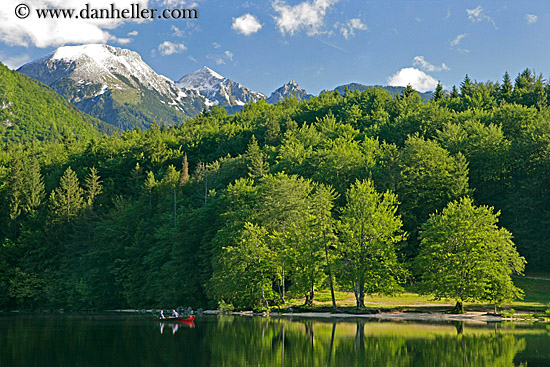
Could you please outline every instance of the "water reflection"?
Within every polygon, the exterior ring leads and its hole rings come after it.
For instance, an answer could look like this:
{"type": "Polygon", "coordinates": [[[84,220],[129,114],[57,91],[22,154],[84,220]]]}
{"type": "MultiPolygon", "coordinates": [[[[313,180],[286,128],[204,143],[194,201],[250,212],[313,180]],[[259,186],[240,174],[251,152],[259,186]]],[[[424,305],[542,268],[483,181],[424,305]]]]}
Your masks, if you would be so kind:
{"type": "Polygon", "coordinates": [[[435,324],[414,322],[374,322],[358,319],[350,321],[269,318],[229,316],[197,318],[193,324],[157,322],[143,316],[0,316],[0,366],[215,366],[393,366],[492,366],[497,367],[550,365],[550,332],[545,325],[464,324],[460,323],[435,324]]]}
{"type": "Polygon", "coordinates": [[[164,334],[164,329],[166,326],[171,329],[173,335],[174,334],[181,328],[194,328],[195,326],[194,322],[192,321],[188,321],[190,322],[168,322],[170,323],[163,322],[159,322],[158,325],[159,330],[160,334],[164,334]]]}

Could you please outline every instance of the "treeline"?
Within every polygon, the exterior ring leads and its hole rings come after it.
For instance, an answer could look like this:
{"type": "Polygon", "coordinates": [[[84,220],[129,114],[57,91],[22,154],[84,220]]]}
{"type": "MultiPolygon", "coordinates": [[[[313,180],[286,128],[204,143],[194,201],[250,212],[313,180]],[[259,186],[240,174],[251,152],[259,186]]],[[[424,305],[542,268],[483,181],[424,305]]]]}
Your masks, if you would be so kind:
{"type": "MultiPolygon", "coordinates": [[[[292,98],[271,106],[263,101],[246,106],[242,112],[229,116],[223,109],[215,107],[178,127],[168,129],[155,125],[147,131],[134,130],[110,137],[3,145],[0,154],[0,308],[70,308],[74,309],[184,305],[207,307],[273,307],[297,297],[312,301],[319,286],[355,291],[359,306],[365,293],[398,291],[405,282],[423,281],[431,235],[437,235],[432,224],[455,215],[484,215],[489,227],[502,226],[514,234],[513,241],[531,269],[543,269],[550,265],[549,199],[550,139],[549,85],[526,69],[512,83],[507,73],[502,83],[479,83],[467,78],[449,94],[438,88],[432,101],[423,101],[410,86],[398,97],[376,87],[362,92],[327,92],[304,103],[292,98]],[[354,245],[367,243],[358,228],[371,227],[371,245],[364,253],[354,245]]],[[[512,295],[488,289],[496,283],[480,283],[485,299],[495,302],[512,295]]],[[[508,231],[494,235],[509,244],[508,231]]],[[[497,280],[492,272],[474,274],[497,280]]],[[[424,291],[437,295],[437,290],[424,287],[424,291]]],[[[508,283],[503,289],[514,291],[508,283]]]]}

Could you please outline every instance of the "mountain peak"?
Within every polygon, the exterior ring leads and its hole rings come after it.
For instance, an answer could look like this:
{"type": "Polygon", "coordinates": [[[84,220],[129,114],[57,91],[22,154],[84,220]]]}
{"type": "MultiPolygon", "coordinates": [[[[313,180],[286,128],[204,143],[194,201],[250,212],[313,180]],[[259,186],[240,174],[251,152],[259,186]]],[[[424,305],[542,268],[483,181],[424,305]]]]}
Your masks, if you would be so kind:
{"type": "Polygon", "coordinates": [[[135,52],[103,44],[84,44],[86,45],[72,46],[66,46],[60,47],[54,52],[50,58],[52,60],[56,60],[73,61],[86,56],[98,63],[103,63],[109,58],[132,55],[140,57],[138,56],[140,55],[135,52]]]}
{"type": "Polygon", "coordinates": [[[312,96],[305,91],[305,90],[301,88],[295,80],[291,80],[286,84],[285,84],[273,92],[267,100],[268,103],[275,104],[278,102],[283,100],[288,97],[293,96],[301,100],[309,100],[312,96]]]}
{"type": "Polygon", "coordinates": [[[206,66],[203,66],[203,67],[194,72],[190,73],[191,74],[205,74],[210,75],[217,79],[225,79],[225,77],[224,77],[218,73],[206,66]]]}
{"type": "Polygon", "coordinates": [[[164,76],[157,74],[141,57],[137,52],[104,44],[86,44],[75,46],[64,46],[45,57],[31,62],[22,66],[19,71],[48,85],[84,111],[111,124],[124,128],[140,127],[145,128],[153,121],[164,122],[168,125],[176,124],[202,110],[206,101],[195,92],[177,88],[173,82],[164,76]]]}
{"type": "Polygon", "coordinates": [[[239,83],[224,77],[206,66],[201,68],[184,76],[177,81],[176,85],[180,88],[194,90],[198,92],[208,100],[208,104],[213,105],[219,105],[225,108],[231,113],[240,110],[246,103],[253,102],[266,98],[262,93],[252,91],[239,83]]]}

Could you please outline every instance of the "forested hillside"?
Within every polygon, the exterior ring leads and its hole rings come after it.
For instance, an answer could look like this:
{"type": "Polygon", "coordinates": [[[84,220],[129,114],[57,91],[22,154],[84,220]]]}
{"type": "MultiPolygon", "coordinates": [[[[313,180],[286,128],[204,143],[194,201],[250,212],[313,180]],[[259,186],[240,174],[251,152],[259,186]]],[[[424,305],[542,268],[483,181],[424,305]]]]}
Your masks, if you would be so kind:
{"type": "Polygon", "coordinates": [[[303,102],[291,98],[272,106],[262,100],[231,116],[217,106],[178,127],[127,131],[117,136],[27,144],[4,144],[0,152],[0,308],[42,308],[97,309],[178,305],[216,307],[221,301],[238,307],[271,307],[297,297],[315,298],[314,290],[332,283],[339,289],[352,290],[358,277],[345,269],[354,261],[351,243],[362,220],[377,219],[372,226],[383,240],[367,258],[384,253],[384,266],[362,262],[363,274],[376,274],[379,278],[368,278],[363,293],[397,291],[405,281],[414,284],[421,275],[413,265],[419,254],[421,237],[428,238],[435,219],[426,224],[432,213],[441,213],[448,204],[469,196],[477,206],[488,205],[501,212],[499,225],[510,231],[520,254],[525,257],[531,270],[550,267],[550,86],[527,69],[512,82],[507,73],[501,83],[478,83],[467,78],[447,96],[438,88],[431,102],[423,103],[418,94],[409,87],[396,97],[381,89],[372,88],[362,92],[328,92],[303,102]],[[361,197],[373,198],[369,207],[357,207],[361,197]],[[366,211],[373,215],[360,219],[366,211]]]}
{"type": "Polygon", "coordinates": [[[10,70],[0,62],[0,142],[14,141],[19,142],[31,142],[35,140],[53,140],[67,138],[87,139],[100,136],[100,132],[110,134],[118,129],[86,114],[79,110],[50,88],[26,76],[10,70]]]}

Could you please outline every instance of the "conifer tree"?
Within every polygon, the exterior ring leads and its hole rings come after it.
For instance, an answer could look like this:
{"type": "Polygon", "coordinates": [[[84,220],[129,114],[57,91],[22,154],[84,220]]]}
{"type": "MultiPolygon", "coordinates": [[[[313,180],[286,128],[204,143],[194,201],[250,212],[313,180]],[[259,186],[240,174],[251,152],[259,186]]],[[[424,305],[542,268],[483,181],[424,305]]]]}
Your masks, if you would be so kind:
{"type": "Polygon", "coordinates": [[[92,167],[88,175],[85,180],[86,196],[88,206],[92,206],[96,198],[102,191],[102,183],[98,174],[98,170],[94,167],[92,167]]]}
{"type": "Polygon", "coordinates": [[[83,191],[79,185],[78,176],[69,166],[62,177],[61,177],[59,185],[51,194],[50,199],[52,207],[52,211],[56,214],[57,217],[68,222],[70,222],[73,218],[77,216],[80,210],[84,205],[83,191]]]}
{"type": "Polygon", "coordinates": [[[440,82],[438,82],[432,98],[432,101],[436,102],[437,101],[441,100],[443,97],[443,88],[440,82]]]}

